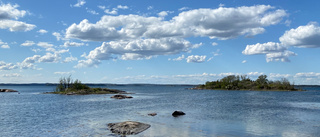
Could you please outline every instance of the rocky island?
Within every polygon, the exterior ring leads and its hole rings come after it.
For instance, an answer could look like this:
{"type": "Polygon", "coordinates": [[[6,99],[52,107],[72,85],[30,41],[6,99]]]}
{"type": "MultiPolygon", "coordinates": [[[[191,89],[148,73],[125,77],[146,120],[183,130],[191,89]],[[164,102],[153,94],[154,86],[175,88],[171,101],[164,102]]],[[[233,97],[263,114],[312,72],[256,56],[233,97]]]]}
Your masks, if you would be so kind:
{"type": "Polygon", "coordinates": [[[209,82],[209,81],[202,85],[200,85],[191,89],[200,89],[221,90],[245,90],[266,91],[303,91],[300,89],[296,89],[294,85],[289,82],[286,78],[282,78],[281,80],[274,81],[268,80],[266,75],[260,75],[256,80],[252,80],[248,77],[245,75],[237,76],[233,75],[229,75],[219,80],[209,82]]]}
{"type": "Polygon", "coordinates": [[[71,76],[70,76],[66,78],[60,78],[59,83],[57,86],[55,91],[51,92],[47,92],[46,94],[54,94],[73,95],[80,95],[97,94],[129,94],[125,91],[115,89],[101,88],[92,88],[86,85],[81,83],[81,81],[77,79],[74,82],[71,78],[71,76]]]}

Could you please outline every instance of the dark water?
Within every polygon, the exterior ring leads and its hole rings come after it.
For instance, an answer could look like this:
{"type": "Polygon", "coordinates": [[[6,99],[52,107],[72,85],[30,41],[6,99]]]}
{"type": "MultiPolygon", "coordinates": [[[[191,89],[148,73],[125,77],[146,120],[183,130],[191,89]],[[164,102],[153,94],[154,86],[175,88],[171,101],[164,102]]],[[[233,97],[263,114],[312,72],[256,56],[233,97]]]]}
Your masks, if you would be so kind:
{"type": "Polygon", "coordinates": [[[154,136],[163,137],[178,137],[183,136],[188,137],[201,136],[205,137],[210,136],[268,136],[301,137],[308,136],[315,137],[320,136],[320,88],[312,88],[312,90],[302,92],[230,91],[186,90],[191,86],[168,86],[146,85],[108,86],[105,87],[124,90],[133,93],[133,99],[119,100],[110,99],[110,95],[80,95],[68,96],[64,95],[42,94],[40,93],[51,91],[55,88],[54,86],[36,85],[2,85],[0,88],[10,88],[20,91],[20,94],[16,93],[0,93],[0,137],[7,137],[23,136],[30,137],[38,136],[43,137],[57,137],[64,136],[68,137],[91,136],[116,136],[107,130],[107,123],[128,121],[129,120],[147,123],[151,125],[149,129],[137,135],[144,137],[154,136]],[[171,113],[176,110],[181,110],[185,112],[186,116],[176,117],[172,117],[171,113]],[[146,115],[155,111],[158,115],[154,117],[146,115]]]}

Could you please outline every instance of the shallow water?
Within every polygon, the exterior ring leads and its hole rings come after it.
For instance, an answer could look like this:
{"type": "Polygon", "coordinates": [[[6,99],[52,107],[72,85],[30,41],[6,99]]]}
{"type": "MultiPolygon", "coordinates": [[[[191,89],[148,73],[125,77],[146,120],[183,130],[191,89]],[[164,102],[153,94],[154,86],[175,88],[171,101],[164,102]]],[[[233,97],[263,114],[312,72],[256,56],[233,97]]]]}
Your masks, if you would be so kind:
{"type": "Polygon", "coordinates": [[[308,136],[315,137],[320,135],[320,89],[315,89],[311,91],[297,92],[235,91],[188,90],[189,86],[169,86],[147,85],[105,86],[105,87],[118,89],[132,92],[133,99],[117,100],[109,98],[113,95],[76,95],[72,96],[48,94],[41,94],[44,92],[50,92],[56,87],[52,86],[38,85],[2,85],[0,88],[10,88],[20,91],[20,94],[16,93],[0,93],[0,136],[8,137],[15,136],[39,136],[48,137],[65,136],[69,137],[88,136],[116,136],[106,129],[108,123],[128,121],[129,120],[147,123],[151,125],[149,129],[135,136],[149,137],[150,136],[170,136],[174,137],[183,136],[188,137],[201,136],[205,137],[210,136],[275,136],[293,137],[308,136]],[[186,116],[172,117],[171,113],[176,110],[181,110],[185,112],[186,116]],[[155,111],[158,115],[153,117],[146,115],[155,111]]]}

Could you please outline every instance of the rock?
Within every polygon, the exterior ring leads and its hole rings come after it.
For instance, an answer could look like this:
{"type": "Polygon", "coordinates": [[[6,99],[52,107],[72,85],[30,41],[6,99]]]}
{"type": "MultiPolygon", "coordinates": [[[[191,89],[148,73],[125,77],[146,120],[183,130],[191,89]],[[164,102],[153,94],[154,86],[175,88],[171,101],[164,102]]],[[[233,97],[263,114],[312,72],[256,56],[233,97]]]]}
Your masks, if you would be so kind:
{"type": "Polygon", "coordinates": [[[122,135],[135,135],[144,131],[150,127],[150,125],[148,124],[138,122],[130,121],[125,121],[127,122],[113,123],[109,123],[108,125],[108,129],[113,133],[114,133],[122,135]]]}
{"type": "Polygon", "coordinates": [[[134,98],[131,96],[122,95],[118,94],[120,95],[115,95],[110,98],[120,99],[131,98],[134,98]]]}
{"type": "Polygon", "coordinates": [[[156,116],[158,114],[156,113],[150,113],[147,115],[152,116],[156,116]]]}
{"type": "Polygon", "coordinates": [[[185,113],[181,111],[174,111],[172,114],[172,116],[176,117],[181,115],[185,115],[185,113]]]}
{"type": "Polygon", "coordinates": [[[0,89],[0,92],[18,92],[18,91],[11,89],[0,89]]]}

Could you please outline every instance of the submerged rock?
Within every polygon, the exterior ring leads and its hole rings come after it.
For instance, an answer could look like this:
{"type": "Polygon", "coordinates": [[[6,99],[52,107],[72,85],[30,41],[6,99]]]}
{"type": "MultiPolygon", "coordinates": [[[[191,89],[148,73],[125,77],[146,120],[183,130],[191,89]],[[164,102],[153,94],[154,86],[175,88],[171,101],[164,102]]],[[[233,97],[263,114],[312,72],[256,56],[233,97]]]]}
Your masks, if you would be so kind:
{"type": "Polygon", "coordinates": [[[176,117],[181,115],[185,115],[185,113],[181,111],[174,111],[172,114],[172,116],[176,117]]]}
{"type": "Polygon", "coordinates": [[[151,125],[143,123],[131,121],[125,121],[127,122],[113,123],[109,123],[108,125],[108,129],[113,133],[119,134],[122,135],[135,135],[144,131],[150,127],[151,125]]]}
{"type": "Polygon", "coordinates": [[[147,115],[152,116],[156,116],[158,114],[156,113],[150,113],[147,115]]]}
{"type": "Polygon", "coordinates": [[[11,89],[0,89],[0,92],[18,92],[18,91],[11,89]]]}
{"type": "Polygon", "coordinates": [[[120,95],[115,95],[110,98],[120,99],[131,98],[134,98],[131,96],[122,95],[118,94],[120,95]]]}

